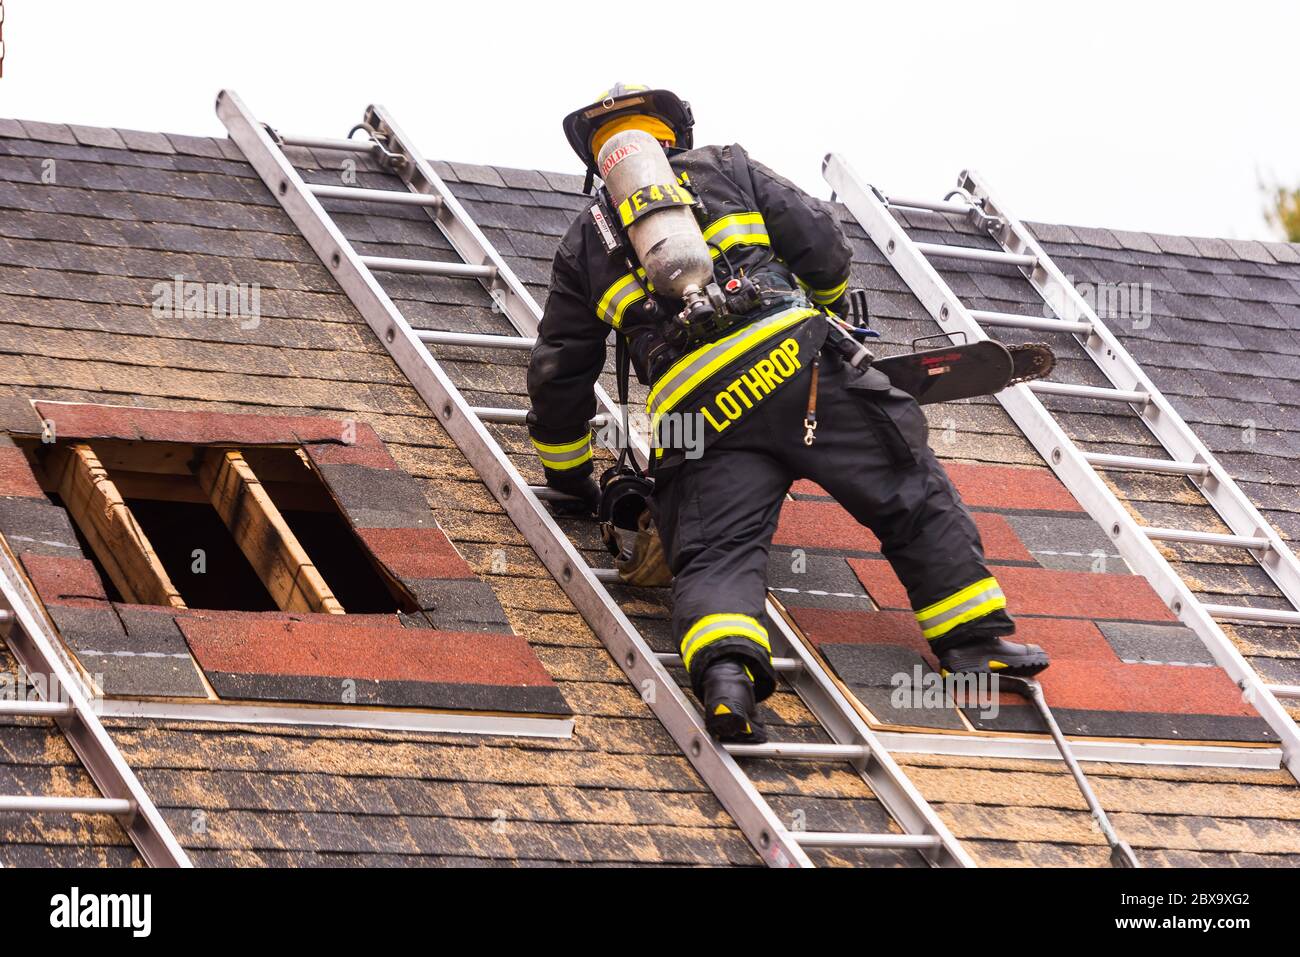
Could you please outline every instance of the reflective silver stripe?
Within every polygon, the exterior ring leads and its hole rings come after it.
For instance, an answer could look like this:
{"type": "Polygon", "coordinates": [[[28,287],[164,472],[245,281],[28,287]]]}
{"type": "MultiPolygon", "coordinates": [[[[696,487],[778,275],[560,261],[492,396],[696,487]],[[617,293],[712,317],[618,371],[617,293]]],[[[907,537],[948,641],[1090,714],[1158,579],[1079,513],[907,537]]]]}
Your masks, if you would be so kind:
{"type": "Polygon", "coordinates": [[[684,666],[688,669],[696,653],[711,644],[729,637],[740,637],[756,643],[770,655],[770,645],[765,628],[755,619],[750,616],[735,614],[713,614],[700,619],[688,630],[681,643],[681,650],[684,666]]]}
{"type": "Polygon", "coordinates": [[[921,613],[917,613],[918,620],[922,627],[924,636],[929,640],[947,633],[958,625],[984,616],[992,612],[1006,607],[1005,596],[998,583],[994,582],[977,592],[966,597],[958,603],[939,612],[923,617],[921,613]]]}
{"type": "Polygon", "coordinates": [[[827,305],[834,301],[846,291],[848,284],[848,278],[836,286],[825,290],[809,289],[809,294],[812,301],[820,305],[827,305]]]}
{"type": "Polygon", "coordinates": [[[736,244],[770,245],[770,238],[761,213],[752,211],[724,216],[707,226],[703,232],[706,242],[725,251],[736,244]]]}
{"type": "Polygon", "coordinates": [[[592,457],[591,437],[589,433],[582,438],[569,443],[555,444],[542,443],[533,438],[532,442],[538,453],[539,458],[545,467],[554,470],[565,470],[581,464],[592,457]]]}
{"type": "Polygon", "coordinates": [[[759,320],[722,339],[704,346],[678,360],[655,384],[648,397],[647,410],[651,417],[652,428],[660,415],[673,407],[697,388],[711,375],[766,341],[818,313],[814,310],[800,307],[793,307],[759,320]]]}
{"type": "Polygon", "coordinates": [[[620,328],[627,308],[633,303],[645,298],[645,292],[642,285],[632,273],[627,273],[614,282],[603,294],[597,305],[597,313],[600,319],[616,329],[620,328]]]}

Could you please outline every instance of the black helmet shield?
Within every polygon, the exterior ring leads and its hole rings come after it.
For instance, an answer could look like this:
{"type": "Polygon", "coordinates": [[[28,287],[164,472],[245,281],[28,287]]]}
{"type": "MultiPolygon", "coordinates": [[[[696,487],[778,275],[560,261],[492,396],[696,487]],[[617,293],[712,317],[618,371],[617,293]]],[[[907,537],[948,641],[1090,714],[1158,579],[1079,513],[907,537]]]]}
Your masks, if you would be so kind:
{"type": "Polygon", "coordinates": [[[591,139],[598,129],[610,120],[626,114],[643,114],[653,116],[661,120],[675,132],[678,146],[689,150],[693,145],[693,117],[689,104],[668,90],[654,90],[629,84],[617,83],[596,101],[569,114],[563,122],[566,139],[590,172],[596,174],[596,163],[591,148],[591,139]]]}

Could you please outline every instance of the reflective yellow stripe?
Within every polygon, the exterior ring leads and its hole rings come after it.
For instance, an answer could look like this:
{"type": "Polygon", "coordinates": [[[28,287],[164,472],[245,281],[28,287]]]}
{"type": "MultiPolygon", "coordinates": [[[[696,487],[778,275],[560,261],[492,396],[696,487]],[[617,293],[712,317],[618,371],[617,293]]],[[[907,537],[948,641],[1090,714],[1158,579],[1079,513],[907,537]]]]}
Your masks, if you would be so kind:
{"type": "Polygon", "coordinates": [[[780,312],[751,324],[724,338],[699,348],[677,360],[653,386],[647,400],[647,411],[651,416],[651,430],[655,429],[661,416],[689,394],[710,376],[760,344],[808,318],[819,314],[813,309],[795,308],[780,312]]]}
{"type": "Polygon", "coordinates": [[[703,237],[710,247],[711,256],[715,258],[719,255],[719,250],[725,251],[738,244],[771,246],[771,242],[761,212],[745,212],[725,216],[708,225],[703,231],[703,237]]]}
{"type": "Polygon", "coordinates": [[[713,239],[719,234],[739,226],[758,226],[760,229],[746,231],[766,233],[766,228],[761,212],[746,212],[725,216],[709,224],[703,231],[703,236],[706,241],[713,239]]]}
{"type": "Polygon", "coordinates": [[[733,613],[720,613],[706,616],[697,620],[687,631],[681,642],[681,652],[684,666],[689,670],[692,660],[700,650],[718,641],[731,637],[742,637],[755,642],[770,655],[770,646],[765,628],[754,617],[733,613]]]}
{"type": "Polygon", "coordinates": [[[848,284],[848,278],[833,288],[823,290],[811,289],[809,291],[810,297],[815,304],[822,305],[827,305],[833,302],[841,296],[847,288],[848,284]]]}
{"type": "Polygon", "coordinates": [[[627,273],[611,285],[602,296],[597,305],[596,311],[600,319],[617,329],[621,328],[625,311],[631,304],[645,298],[645,291],[637,281],[637,276],[632,273],[627,273]]]}
{"type": "Polygon", "coordinates": [[[591,435],[589,431],[585,436],[572,442],[556,444],[542,443],[535,439],[531,440],[543,465],[549,469],[559,471],[575,468],[592,458],[591,435]]]}
{"type": "Polygon", "coordinates": [[[962,589],[946,598],[914,612],[925,637],[932,640],[967,622],[974,620],[1006,607],[1006,598],[995,578],[988,577],[962,589]]]}

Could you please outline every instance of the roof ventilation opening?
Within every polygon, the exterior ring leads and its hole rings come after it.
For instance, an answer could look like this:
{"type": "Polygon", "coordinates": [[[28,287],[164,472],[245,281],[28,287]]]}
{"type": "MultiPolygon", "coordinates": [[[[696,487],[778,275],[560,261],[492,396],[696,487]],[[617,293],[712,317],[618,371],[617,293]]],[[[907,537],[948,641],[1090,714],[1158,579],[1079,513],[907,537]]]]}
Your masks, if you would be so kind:
{"type": "Polygon", "coordinates": [[[27,445],[49,497],[67,510],[112,599],[132,603],[221,610],[344,613],[390,613],[412,607],[405,590],[380,567],[355,533],[307,457],[297,447],[216,447],[114,440],[27,445]]]}

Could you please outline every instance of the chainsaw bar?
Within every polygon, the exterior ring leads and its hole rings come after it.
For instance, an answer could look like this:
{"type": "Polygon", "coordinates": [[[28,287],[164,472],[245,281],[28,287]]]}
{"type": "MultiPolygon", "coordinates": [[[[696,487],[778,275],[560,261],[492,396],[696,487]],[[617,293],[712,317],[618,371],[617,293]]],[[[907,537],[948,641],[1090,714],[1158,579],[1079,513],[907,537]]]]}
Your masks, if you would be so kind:
{"type": "Polygon", "coordinates": [[[1008,385],[1012,385],[1043,378],[1049,375],[1054,369],[1057,359],[1051,347],[1043,343],[1030,343],[1007,346],[1012,358],[1013,370],[1008,385]]]}

